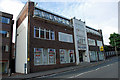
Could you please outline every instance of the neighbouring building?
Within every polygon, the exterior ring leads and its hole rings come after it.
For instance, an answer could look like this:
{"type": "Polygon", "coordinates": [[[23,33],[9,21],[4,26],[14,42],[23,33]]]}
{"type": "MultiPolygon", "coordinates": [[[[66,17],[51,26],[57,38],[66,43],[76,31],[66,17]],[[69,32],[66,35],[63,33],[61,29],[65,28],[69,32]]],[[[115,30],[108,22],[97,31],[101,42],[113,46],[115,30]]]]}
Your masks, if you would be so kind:
{"type": "Polygon", "coordinates": [[[8,73],[8,68],[10,71],[11,67],[12,63],[11,64],[12,56],[12,38],[13,28],[14,20],[11,19],[13,19],[13,15],[8,13],[2,12],[0,12],[0,67],[1,65],[0,70],[1,68],[0,73],[8,73]]]}
{"type": "Polygon", "coordinates": [[[94,61],[105,60],[105,54],[104,51],[105,53],[104,48],[104,44],[103,39],[102,30],[97,30],[92,28],[88,26],[86,26],[87,35],[88,47],[90,61],[94,61]]]}
{"type": "Polygon", "coordinates": [[[74,36],[73,27],[71,24],[70,19],[68,19],[64,17],[58,15],[42,9],[35,7],[35,3],[30,1],[28,2],[27,2],[21,11],[17,18],[17,28],[16,35],[17,33],[16,40],[16,72],[23,73],[29,73],[33,72],[42,71],[46,70],[51,69],[73,65],[75,65],[75,53],[74,36]]]}

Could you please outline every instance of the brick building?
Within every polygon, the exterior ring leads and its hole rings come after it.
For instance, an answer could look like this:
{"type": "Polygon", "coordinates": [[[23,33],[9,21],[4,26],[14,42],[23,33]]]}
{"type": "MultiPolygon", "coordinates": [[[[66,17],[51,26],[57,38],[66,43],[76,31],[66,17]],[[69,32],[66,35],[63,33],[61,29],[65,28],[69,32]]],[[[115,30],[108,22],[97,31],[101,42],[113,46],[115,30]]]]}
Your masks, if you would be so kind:
{"type": "Polygon", "coordinates": [[[0,61],[0,65],[1,67],[0,68],[2,73],[8,73],[8,69],[10,69],[12,64],[11,62],[12,58],[12,50],[11,52],[12,48],[12,37],[13,27],[14,21],[11,19],[13,19],[13,15],[8,13],[2,12],[0,12],[0,48],[1,46],[0,50],[1,48],[0,52],[1,50],[0,54],[0,58],[1,56],[0,61]]]}
{"type": "Polygon", "coordinates": [[[35,7],[34,2],[27,2],[22,10],[18,16],[17,20],[17,24],[16,49],[16,72],[25,73],[41,71],[51,69],[68,66],[73,65],[75,65],[75,51],[74,38],[73,28],[71,24],[69,19],[66,18],[50,12],[39,8],[35,7]]]}
{"type": "Polygon", "coordinates": [[[16,72],[24,73],[28,73],[40,71],[44,71],[50,69],[58,68],[78,64],[81,62],[88,62],[95,61],[104,60],[104,48],[102,32],[101,30],[97,30],[90,27],[86,26],[85,22],[82,21],[74,18],[70,19],[63,17],[48,11],[35,7],[35,3],[30,1],[28,2],[27,2],[21,11],[17,18],[17,28],[16,35],[17,33],[16,40],[16,72]]]}

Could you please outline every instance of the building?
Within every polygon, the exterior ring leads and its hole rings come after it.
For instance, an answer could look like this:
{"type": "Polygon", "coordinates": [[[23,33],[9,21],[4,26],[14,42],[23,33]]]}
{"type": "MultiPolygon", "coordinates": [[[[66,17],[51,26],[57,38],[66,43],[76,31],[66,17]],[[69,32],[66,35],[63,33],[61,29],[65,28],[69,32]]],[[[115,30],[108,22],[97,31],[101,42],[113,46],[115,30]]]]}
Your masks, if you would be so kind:
{"type": "Polygon", "coordinates": [[[76,57],[76,63],[79,64],[81,62],[90,62],[89,55],[89,54],[88,50],[89,52],[88,47],[87,35],[85,22],[82,21],[75,18],[74,19],[73,17],[72,22],[74,29],[74,35],[75,43],[76,57]]]}
{"type": "Polygon", "coordinates": [[[12,56],[12,36],[13,28],[14,20],[11,19],[13,19],[13,15],[8,13],[2,12],[0,12],[0,45],[1,49],[0,47],[1,51],[0,49],[1,53],[0,51],[0,58],[1,56],[0,60],[0,64],[1,68],[0,66],[1,72],[2,73],[8,73],[8,68],[10,71],[11,67],[12,63],[11,64],[12,56]]]}
{"type": "Polygon", "coordinates": [[[76,58],[76,63],[79,64],[81,62],[88,62],[102,60],[106,59],[104,57],[104,47],[103,40],[102,31],[100,30],[96,30],[90,27],[86,26],[85,22],[82,21],[75,18],[72,19],[72,24],[74,28],[74,36],[75,42],[76,58]]]}
{"type": "Polygon", "coordinates": [[[92,28],[88,26],[86,26],[87,35],[88,47],[89,53],[90,61],[94,61],[105,60],[104,46],[103,38],[102,31],[103,30],[97,30],[92,28]]]}
{"type": "Polygon", "coordinates": [[[74,35],[73,28],[69,19],[66,18],[50,12],[39,8],[35,7],[34,2],[28,1],[30,2],[27,2],[20,13],[17,18],[17,29],[16,34],[17,32],[16,41],[16,72],[23,73],[28,73],[46,70],[51,69],[68,66],[73,65],[75,65],[75,50],[74,39],[74,35]]]}

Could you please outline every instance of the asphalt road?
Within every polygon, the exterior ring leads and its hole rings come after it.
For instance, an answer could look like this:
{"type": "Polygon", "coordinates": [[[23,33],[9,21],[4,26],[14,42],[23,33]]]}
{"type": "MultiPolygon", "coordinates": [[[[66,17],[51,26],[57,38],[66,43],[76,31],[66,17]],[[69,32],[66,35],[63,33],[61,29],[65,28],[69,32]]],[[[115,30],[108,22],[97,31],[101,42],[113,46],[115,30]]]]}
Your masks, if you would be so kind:
{"type": "Polygon", "coordinates": [[[86,67],[88,68],[82,68],[75,70],[68,71],[66,72],[62,72],[57,74],[47,75],[49,76],[36,77],[39,78],[63,78],[67,79],[76,78],[118,78],[118,74],[119,76],[118,72],[119,68],[118,70],[118,64],[120,64],[120,58],[116,57],[113,58],[108,61],[108,62],[100,64],[96,66],[86,67]]]}

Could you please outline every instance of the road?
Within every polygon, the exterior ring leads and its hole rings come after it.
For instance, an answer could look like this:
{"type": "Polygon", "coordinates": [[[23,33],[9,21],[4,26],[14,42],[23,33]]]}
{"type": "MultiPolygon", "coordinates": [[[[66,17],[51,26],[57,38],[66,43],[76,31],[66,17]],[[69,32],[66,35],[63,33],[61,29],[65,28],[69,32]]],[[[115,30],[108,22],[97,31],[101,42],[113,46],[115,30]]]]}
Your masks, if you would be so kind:
{"type": "Polygon", "coordinates": [[[39,78],[64,78],[68,79],[75,78],[118,78],[118,72],[119,68],[118,70],[118,64],[120,64],[120,59],[119,59],[116,57],[113,58],[108,61],[108,62],[100,64],[96,66],[86,67],[88,68],[82,68],[75,70],[68,71],[66,72],[62,72],[57,74],[47,75],[49,76],[36,77],[39,78]]]}

